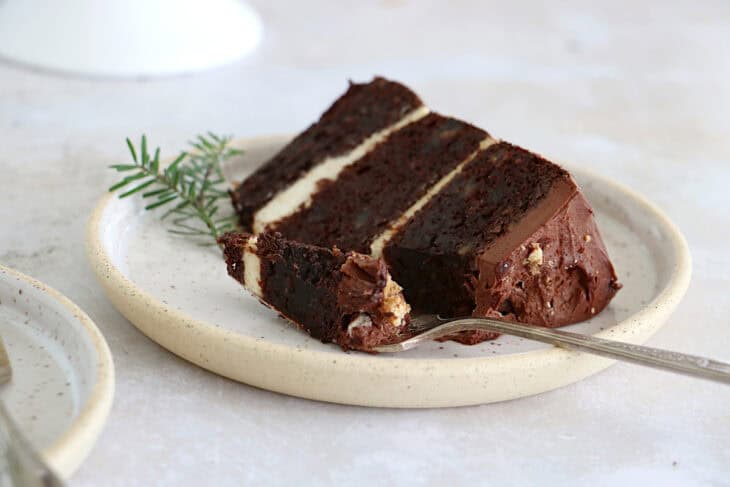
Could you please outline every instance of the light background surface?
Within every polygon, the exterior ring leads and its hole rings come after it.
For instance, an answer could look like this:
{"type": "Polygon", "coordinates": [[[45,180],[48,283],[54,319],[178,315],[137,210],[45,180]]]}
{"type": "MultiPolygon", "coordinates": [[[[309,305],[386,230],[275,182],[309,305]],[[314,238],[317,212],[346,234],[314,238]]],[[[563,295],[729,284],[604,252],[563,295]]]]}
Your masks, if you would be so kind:
{"type": "Polygon", "coordinates": [[[205,73],[165,79],[129,81],[72,79],[0,64],[0,261],[50,284],[79,304],[98,324],[114,353],[117,375],[115,403],[108,424],[92,454],[73,479],[73,485],[373,485],[376,481],[393,485],[518,485],[542,483],[609,485],[649,482],[665,485],[726,485],[730,480],[730,388],[622,364],[573,386],[527,399],[479,407],[421,411],[383,410],[331,405],[282,396],[222,379],[184,362],[149,341],[110,306],[88,268],[83,250],[84,225],[94,203],[114,177],[105,166],[127,158],[123,137],[146,133],[170,155],[193,134],[208,130],[240,136],[301,131],[346,87],[346,79],[365,80],[378,73],[409,83],[435,110],[473,121],[495,135],[562,160],[576,162],[629,185],[657,203],[686,233],[694,258],[693,283],[675,315],[648,344],[730,360],[730,89],[730,3],[724,2],[564,2],[388,2],[253,2],[265,20],[265,36],[257,53],[234,65],[205,73]]]}

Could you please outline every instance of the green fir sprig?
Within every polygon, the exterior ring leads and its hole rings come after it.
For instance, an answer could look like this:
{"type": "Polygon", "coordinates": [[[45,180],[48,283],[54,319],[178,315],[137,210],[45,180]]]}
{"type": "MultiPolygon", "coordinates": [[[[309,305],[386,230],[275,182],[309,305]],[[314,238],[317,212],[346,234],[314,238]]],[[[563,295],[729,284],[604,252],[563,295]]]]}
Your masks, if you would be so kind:
{"type": "Polygon", "coordinates": [[[221,235],[236,228],[236,216],[219,216],[219,202],[228,198],[222,166],[225,160],[240,155],[243,151],[230,147],[230,137],[222,137],[208,132],[207,136],[199,135],[189,144],[193,150],[182,152],[168,165],[161,167],[159,147],[154,150],[154,156],[149,154],[146,135],[142,135],[138,152],[128,137],[126,141],[134,164],[122,164],[109,166],[118,172],[126,174],[123,179],[109,188],[111,192],[126,188],[118,197],[125,198],[138,193],[149,202],[144,209],[149,210],[161,207],[168,207],[160,219],[165,220],[171,219],[171,227],[168,231],[174,234],[208,240],[199,242],[206,245],[213,245],[221,235]]]}

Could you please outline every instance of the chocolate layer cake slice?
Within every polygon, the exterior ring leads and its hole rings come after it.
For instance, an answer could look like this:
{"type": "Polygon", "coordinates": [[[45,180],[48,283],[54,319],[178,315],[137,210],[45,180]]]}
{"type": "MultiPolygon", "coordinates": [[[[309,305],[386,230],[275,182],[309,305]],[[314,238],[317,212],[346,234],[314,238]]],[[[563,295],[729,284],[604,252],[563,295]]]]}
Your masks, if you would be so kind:
{"type": "Polygon", "coordinates": [[[370,350],[374,346],[401,341],[407,337],[410,307],[405,302],[400,287],[391,279],[384,261],[354,252],[343,253],[336,248],[330,249],[288,241],[277,234],[263,233],[257,236],[231,233],[221,237],[229,273],[264,303],[314,337],[323,341],[338,343],[344,349],[370,350]]]}
{"type": "MultiPolygon", "coordinates": [[[[483,130],[461,121],[429,112],[414,93],[398,83],[378,78],[367,84],[354,84],[322,117],[232,191],[233,203],[245,232],[280,232],[285,239],[324,248],[336,248],[382,258],[416,312],[435,312],[451,316],[468,315],[500,317],[549,327],[575,323],[603,310],[620,286],[593,217],[592,209],[567,171],[524,149],[496,140],[483,130]]],[[[284,314],[296,302],[270,293],[262,298],[266,301],[280,299],[273,306],[284,314]]],[[[469,344],[492,337],[485,334],[467,334],[454,337],[469,344]]],[[[319,332],[311,319],[303,328],[328,341],[336,337],[319,332]]],[[[313,284],[296,299],[319,299],[313,284]]],[[[330,282],[321,274],[318,283],[330,282]]]]}

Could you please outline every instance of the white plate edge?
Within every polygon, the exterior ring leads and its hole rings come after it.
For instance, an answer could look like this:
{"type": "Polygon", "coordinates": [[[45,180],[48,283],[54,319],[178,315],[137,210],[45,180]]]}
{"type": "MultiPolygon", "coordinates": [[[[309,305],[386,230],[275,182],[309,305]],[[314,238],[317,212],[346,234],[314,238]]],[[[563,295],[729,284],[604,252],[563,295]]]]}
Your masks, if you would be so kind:
{"type": "Polygon", "coordinates": [[[104,426],[111,410],[115,385],[115,371],[112,355],[107,343],[97,326],[81,308],[60,292],[40,281],[12,268],[0,264],[0,271],[25,283],[48,295],[71,313],[89,336],[96,352],[97,364],[96,380],[90,395],[69,427],[56,441],[41,452],[44,458],[55,472],[68,480],[89,454],[104,426]]]}

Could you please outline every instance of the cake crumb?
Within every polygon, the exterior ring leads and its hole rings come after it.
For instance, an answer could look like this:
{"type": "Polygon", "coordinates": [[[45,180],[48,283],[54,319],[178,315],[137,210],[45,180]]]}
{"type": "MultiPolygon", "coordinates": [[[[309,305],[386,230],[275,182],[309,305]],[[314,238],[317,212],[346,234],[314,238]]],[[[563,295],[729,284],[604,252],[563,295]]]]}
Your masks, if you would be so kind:
{"type": "Polygon", "coordinates": [[[464,256],[471,252],[473,248],[472,245],[468,244],[464,244],[457,249],[457,253],[460,255],[464,256]]]}
{"type": "Polygon", "coordinates": [[[590,311],[592,315],[595,314],[596,310],[595,311],[595,307],[591,307],[590,311]]]}
{"type": "Polygon", "coordinates": [[[584,234],[583,240],[587,243],[591,242],[592,238],[590,234],[586,234],[585,236],[584,234]]]}
{"type": "Polygon", "coordinates": [[[524,262],[524,264],[528,266],[531,275],[536,275],[540,273],[540,268],[543,263],[543,252],[541,247],[539,243],[532,243],[530,246],[532,250],[530,252],[524,262]]]}

